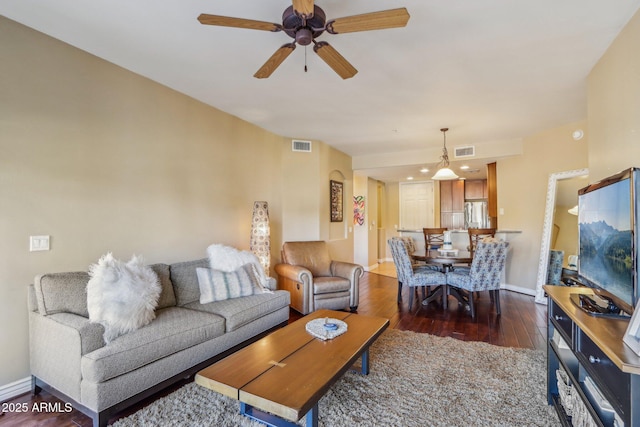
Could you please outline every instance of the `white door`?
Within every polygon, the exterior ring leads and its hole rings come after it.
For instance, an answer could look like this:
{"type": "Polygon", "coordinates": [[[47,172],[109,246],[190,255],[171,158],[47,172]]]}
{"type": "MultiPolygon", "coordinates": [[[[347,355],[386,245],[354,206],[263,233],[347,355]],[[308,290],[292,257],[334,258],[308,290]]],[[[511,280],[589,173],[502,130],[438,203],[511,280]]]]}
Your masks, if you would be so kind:
{"type": "Polygon", "coordinates": [[[435,222],[434,205],[434,186],[433,181],[424,181],[426,182],[404,183],[400,183],[399,189],[400,203],[399,211],[400,217],[400,229],[405,230],[415,230],[421,232],[423,227],[434,227],[435,222]]]}

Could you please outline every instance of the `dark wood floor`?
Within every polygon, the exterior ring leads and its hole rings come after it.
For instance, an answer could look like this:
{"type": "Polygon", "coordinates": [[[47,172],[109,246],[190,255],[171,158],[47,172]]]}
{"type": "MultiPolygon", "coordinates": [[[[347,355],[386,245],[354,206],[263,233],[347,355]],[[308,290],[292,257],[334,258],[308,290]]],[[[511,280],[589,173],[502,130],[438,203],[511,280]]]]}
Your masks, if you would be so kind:
{"type": "MultiPolygon", "coordinates": [[[[501,291],[501,315],[497,316],[487,292],[481,293],[476,305],[477,315],[475,320],[471,319],[469,312],[463,307],[459,306],[454,298],[450,297],[448,310],[444,310],[440,302],[434,302],[426,306],[421,306],[419,298],[414,298],[413,308],[408,308],[409,292],[407,288],[403,289],[403,303],[397,304],[397,282],[394,278],[366,272],[361,281],[358,313],[389,318],[392,328],[451,337],[466,341],[480,341],[502,346],[545,350],[546,320],[546,306],[535,304],[533,297],[509,291],[501,291]]],[[[43,391],[39,396],[33,397],[29,394],[20,396],[8,402],[3,402],[3,410],[7,406],[25,406],[29,409],[25,412],[8,412],[0,416],[0,426],[13,426],[17,427],[34,426],[91,426],[91,420],[76,410],[69,412],[35,412],[30,409],[42,402],[53,404],[60,401],[43,391]]],[[[168,390],[147,401],[143,402],[120,416],[125,416],[144,406],[154,399],[167,394],[168,390]]],[[[291,311],[290,321],[294,321],[302,317],[297,312],[291,311]]]]}

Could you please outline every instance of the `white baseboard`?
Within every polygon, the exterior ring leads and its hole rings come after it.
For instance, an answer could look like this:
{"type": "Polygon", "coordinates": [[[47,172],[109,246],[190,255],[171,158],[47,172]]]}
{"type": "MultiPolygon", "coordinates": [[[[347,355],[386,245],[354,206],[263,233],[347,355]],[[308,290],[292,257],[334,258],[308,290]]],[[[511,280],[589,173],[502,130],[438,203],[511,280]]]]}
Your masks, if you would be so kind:
{"type": "Polygon", "coordinates": [[[534,289],[526,288],[519,286],[507,284],[502,284],[500,289],[504,289],[520,293],[531,296],[536,296],[536,292],[534,289]]]}
{"type": "Polygon", "coordinates": [[[380,265],[377,263],[370,266],[367,266],[363,267],[365,272],[366,270],[367,272],[372,270],[373,269],[377,268],[380,265]]]}
{"type": "Polygon", "coordinates": [[[3,402],[25,393],[30,392],[31,388],[31,377],[27,377],[25,378],[6,385],[0,386],[0,401],[3,402]]]}

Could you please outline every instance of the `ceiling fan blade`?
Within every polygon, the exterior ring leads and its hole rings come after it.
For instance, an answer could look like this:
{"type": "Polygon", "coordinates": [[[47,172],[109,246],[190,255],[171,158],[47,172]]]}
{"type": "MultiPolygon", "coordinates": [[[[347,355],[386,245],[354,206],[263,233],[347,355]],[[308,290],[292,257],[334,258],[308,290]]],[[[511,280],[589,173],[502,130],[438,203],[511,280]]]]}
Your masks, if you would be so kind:
{"type": "Polygon", "coordinates": [[[305,18],[309,19],[313,17],[314,11],[314,0],[292,0],[293,8],[297,15],[305,18]]]}
{"type": "Polygon", "coordinates": [[[326,25],[327,32],[334,34],[375,30],[390,28],[402,27],[406,26],[410,16],[406,8],[399,8],[397,9],[387,10],[340,18],[329,21],[326,25]]]}
{"type": "Polygon", "coordinates": [[[330,45],[326,42],[323,41],[315,43],[314,50],[338,75],[344,79],[352,78],[358,71],[339,53],[330,45]]]}
{"type": "Polygon", "coordinates": [[[268,31],[276,32],[282,30],[281,25],[267,22],[247,19],[214,15],[202,14],[198,18],[198,20],[201,24],[208,25],[222,26],[249,29],[268,31]]]}
{"type": "Polygon", "coordinates": [[[282,46],[272,55],[254,75],[255,78],[268,78],[279,66],[293,51],[296,47],[296,43],[290,43],[282,46]]]}

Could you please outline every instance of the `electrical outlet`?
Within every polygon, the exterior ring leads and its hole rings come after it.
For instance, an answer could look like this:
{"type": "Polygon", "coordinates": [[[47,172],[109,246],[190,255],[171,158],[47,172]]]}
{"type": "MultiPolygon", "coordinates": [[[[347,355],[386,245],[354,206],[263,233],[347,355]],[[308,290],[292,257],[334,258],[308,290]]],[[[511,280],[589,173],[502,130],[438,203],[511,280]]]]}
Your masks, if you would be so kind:
{"type": "Polygon", "coordinates": [[[46,251],[50,250],[50,236],[46,235],[41,235],[37,236],[30,236],[30,252],[37,251],[46,251]]]}

